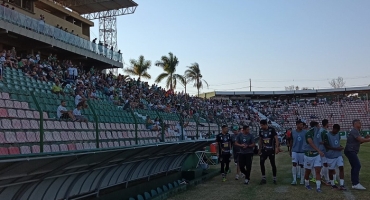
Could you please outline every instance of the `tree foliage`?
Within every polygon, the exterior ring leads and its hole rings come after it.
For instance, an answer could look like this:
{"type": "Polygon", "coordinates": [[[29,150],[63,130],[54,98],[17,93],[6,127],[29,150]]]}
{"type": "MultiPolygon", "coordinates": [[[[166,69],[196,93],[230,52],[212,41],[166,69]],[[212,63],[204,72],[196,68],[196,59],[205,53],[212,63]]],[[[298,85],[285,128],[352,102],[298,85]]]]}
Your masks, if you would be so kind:
{"type": "Polygon", "coordinates": [[[343,78],[344,77],[339,77],[335,79],[333,79],[330,81],[329,82],[330,86],[335,89],[339,88],[343,88],[345,87],[345,83],[346,83],[343,78]]]}
{"type": "Polygon", "coordinates": [[[151,78],[151,75],[147,72],[148,70],[151,66],[151,61],[145,59],[143,55],[139,56],[138,60],[132,59],[130,61],[130,67],[125,69],[124,68],[124,72],[130,75],[137,76],[141,79],[141,77],[149,79],[151,78]]]}
{"type": "Polygon", "coordinates": [[[192,65],[187,68],[190,68],[185,71],[185,75],[189,80],[190,82],[194,82],[194,87],[196,87],[198,92],[198,96],[199,98],[200,89],[204,88],[203,87],[203,82],[208,88],[208,83],[204,80],[202,79],[203,77],[201,73],[200,67],[198,63],[193,63],[192,65]]]}
{"type": "Polygon", "coordinates": [[[167,78],[166,83],[166,87],[172,90],[176,88],[178,74],[174,74],[176,73],[176,67],[178,66],[179,62],[177,57],[173,55],[174,54],[170,52],[168,56],[162,56],[161,59],[162,60],[156,61],[155,65],[162,68],[164,72],[157,77],[155,81],[157,83],[161,82],[163,79],[167,78]]]}

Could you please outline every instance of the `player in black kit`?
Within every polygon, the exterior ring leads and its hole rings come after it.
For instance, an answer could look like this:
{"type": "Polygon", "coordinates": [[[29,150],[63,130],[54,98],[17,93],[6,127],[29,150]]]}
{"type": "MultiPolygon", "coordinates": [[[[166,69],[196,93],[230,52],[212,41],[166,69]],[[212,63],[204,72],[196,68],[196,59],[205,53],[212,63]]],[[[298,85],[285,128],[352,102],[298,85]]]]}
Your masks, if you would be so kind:
{"type": "Polygon", "coordinates": [[[265,167],[265,161],[269,158],[273,173],[273,183],[276,184],[276,177],[277,171],[275,161],[275,155],[279,153],[280,151],[279,146],[279,142],[277,134],[274,128],[268,126],[268,124],[267,120],[261,120],[260,122],[260,126],[261,128],[259,134],[259,144],[260,166],[262,175],[262,179],[260,183],[261,184],[266,184],[265,167]]]}
{"type": "Polygon", "coordinates": [[[228,132],[228,127],[227,125],[223,125],[222,128],[222,132],[216,136],[216,141],[218,148],[218,155],[221,165],[222,182],[226,181],[226,175],[229,169],[229,166],[231,154],[230,150],[232,149],[232,139],[229,133],[228,132]]]}

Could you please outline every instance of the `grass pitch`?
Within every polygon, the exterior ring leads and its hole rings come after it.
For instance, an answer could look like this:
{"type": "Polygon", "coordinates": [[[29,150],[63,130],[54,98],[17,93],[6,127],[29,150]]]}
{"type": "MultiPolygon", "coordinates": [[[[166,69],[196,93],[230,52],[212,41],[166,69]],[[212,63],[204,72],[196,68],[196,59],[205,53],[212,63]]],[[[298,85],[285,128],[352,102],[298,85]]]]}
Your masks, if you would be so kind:
{"type": "MultiPolygon", "coordinates": [[[[243,185],[244,179],[234,180],[235,176],[236,168],[232,161],[230,164],[232,172],[228,174],[226,183],[221,181],[221,175],[216,177],[185,192],[168,199],[173,200],[192,200],[196,199],[213,200],[219,199],[228,200],[253,199],[274,200],[295,200],[299,199],[320,200],[339,200],[370,199],[369,191],[370,189],[370,165],[370,144],[365,144],[361,146],[359,155],[362,167],[360,174],[360,183],[369,190],[359,191],[351,189],[350,174],[350,166],[346,157],[343,154],[345,165],[345,184],[347,191],[332,190],[330,186],[322,185],[322,193],[318,193],[314,190],[308,191],[301,185],[291,186],[290,184],[292,180],[291,169],[291,158],[288,153],[286,147],[283,147],[284,152],[283,152],[276,156],[277,168],[278,172],[277,177],[278,184],[274,185],[272,182],[272,171],[268,159],[266,162],[266,167],[267,185],[259,185],[261,178],[259,163],[259,157],[255,155],[253,162],[251,177],[251,181],[249,185],[243,185]]],[[[310,182],[311,186],[315,188],[315,183],[310,182]]],[[[341,145],[346,145],[343,141],[341,145]]],[[[219,168],[219,164],[215,167],[219,168]]]]}

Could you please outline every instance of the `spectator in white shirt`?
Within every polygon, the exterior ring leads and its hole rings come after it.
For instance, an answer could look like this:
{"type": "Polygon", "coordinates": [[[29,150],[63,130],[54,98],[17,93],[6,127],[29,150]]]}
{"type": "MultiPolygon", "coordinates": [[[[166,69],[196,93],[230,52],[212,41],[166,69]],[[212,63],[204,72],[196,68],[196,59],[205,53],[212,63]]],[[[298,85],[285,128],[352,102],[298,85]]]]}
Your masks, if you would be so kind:
{"type": "Polygon", "coordinates": [[[88,122],[88,120],[81,114],[82,106],[80,103],[73,111],[73,115],[74,115],[77,121],[84,122],[88,122]]]}
{"type": "Polygon", "coordinates": [[[79,90],[78,93],[75,98],[75,105],[76,107],[81,104],[83,107],[83,108],[87,108],[86,100],[82,93],[82,90],[79,90]]]}
{"type": "Polygon", "coordinates": [[[68,72],[69,79],[74,80],[75,80],[74,74],[74,70],[73,66],[69,66],[67,70],[68,72]]]}
{"type": "Polygon", "coordinates": [[[58,106],[57,111],[57,118],[60,119],[69,119],[69,118],[73,120],[74,121],[75,119],[74,114],[73,116],[72,111],[68,111],[66,107],[66,103],[65,101],[61,101],[61,105],[58,106]]]}

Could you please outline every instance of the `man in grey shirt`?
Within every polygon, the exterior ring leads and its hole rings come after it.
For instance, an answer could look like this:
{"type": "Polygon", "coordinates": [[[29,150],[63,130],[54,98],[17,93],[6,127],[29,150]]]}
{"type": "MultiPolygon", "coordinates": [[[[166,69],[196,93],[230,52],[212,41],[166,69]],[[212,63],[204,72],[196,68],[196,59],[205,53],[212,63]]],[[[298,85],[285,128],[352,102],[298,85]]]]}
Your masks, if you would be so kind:
{"type": "Polygon", "coordinates": [[[243,132],[238,134],[235,141],[235,145],[239,147],[240,148],[239,155],[239,164],[240,170],[245,176],[245,184],[249,184],[251,170],[253,159],[254,149],[255,145],[255,141],[253,135],[250,134],[249,126],[245,125],[243,127],[243,132]]]}
{"type": "Polygon", "coordinates": [[[370,142],[370,135],[367,135],[364,139],[360,134],[361,126],[361,122],[359,119],[355,119],[352,123],[353,124],[353,128],[349,133],[348,132],[346,145],[344,151],[345,156],[347,157],[351,166],[351,175],[352,189],[362,190],[366,190],[366,188],[362,186],[359,182],[359,173],[361,168],[361,164],[359,159],[357,155],[361,146],[359,145],[365,142],[370,142]]]}

